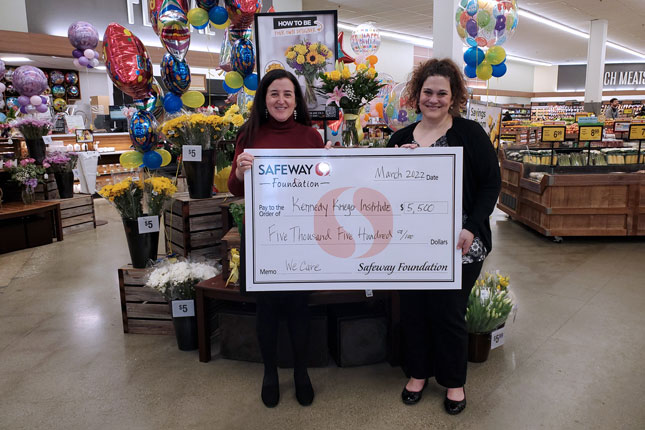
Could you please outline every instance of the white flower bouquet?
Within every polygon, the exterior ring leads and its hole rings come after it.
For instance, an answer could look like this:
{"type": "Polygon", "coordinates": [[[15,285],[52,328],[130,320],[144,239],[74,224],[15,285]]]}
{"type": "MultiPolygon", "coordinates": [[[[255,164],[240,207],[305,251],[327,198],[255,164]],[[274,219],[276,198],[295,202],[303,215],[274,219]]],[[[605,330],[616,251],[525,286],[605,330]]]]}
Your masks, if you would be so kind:
{"type": "Polygon", "coordinates": [[[195,296],[195,285],[201,281],[215,277],[222,271],[217,268],[208,264],[184,260],[170,259],[156,266],[149,276],[146,285],[160,292],[165,297],[167,301],[178,300],[192,300],[195,296]]]}

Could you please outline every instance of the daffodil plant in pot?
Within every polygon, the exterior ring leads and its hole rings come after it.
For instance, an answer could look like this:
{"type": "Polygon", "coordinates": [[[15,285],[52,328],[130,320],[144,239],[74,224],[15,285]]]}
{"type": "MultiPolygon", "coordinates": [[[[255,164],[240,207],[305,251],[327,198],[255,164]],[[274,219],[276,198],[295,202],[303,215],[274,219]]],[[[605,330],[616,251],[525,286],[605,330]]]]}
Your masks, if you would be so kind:
{"type": "Polygon", "coordinates": [[[513,307],[513,303],[508,290],[509,282],[509,277],[494,273],[485,272],[476,282],[470,294],[466,312],[466,322],[469,335],[469,362],[482,362],[487,360],[491,347],[491,332],[503,325],[507,319],[513,307]]]}

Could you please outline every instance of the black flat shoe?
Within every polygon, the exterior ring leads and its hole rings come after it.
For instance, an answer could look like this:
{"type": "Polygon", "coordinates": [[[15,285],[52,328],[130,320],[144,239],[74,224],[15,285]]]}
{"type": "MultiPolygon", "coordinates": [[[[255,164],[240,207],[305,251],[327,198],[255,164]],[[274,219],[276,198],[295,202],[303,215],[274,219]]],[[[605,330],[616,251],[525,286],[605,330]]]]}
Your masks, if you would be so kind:
{"type": "Polygon", "coordinates": [[[404,386],[404,388],[401,395],[403,403],[407,405],[413,405],[419,402],[422,398],[422,394],[428,383],[428,379],[426,378],[422,387],[421,391],[415,392],[407,390],[404,386]]]}
{"type": "Polygon", "coordinates": [[[466,407],[467,401],[466,403],[465,387],[464,390],[464,400],[458,401],[450,400],[447,396],[447,390],[446,395],[444,402],[444,406],[447,413],[451,415],[456,415],[462,412],[466,407]]]}
{"type": "Polygon", "coordinates": [[[302,406],[308,406],[312,404],[314,397],[314,391],[309,377],[306,372],[296,377],[294,374],[295,392],[298,403],[302,406]]]}
{"type": "Polygon", "coordinates": [[[271,408],[275,407],[279,402],[279,385],[277,373],[274,375],[265,375],[263,382],[261,393],[261,397],[263,402],[266,407],[271,408]]]}

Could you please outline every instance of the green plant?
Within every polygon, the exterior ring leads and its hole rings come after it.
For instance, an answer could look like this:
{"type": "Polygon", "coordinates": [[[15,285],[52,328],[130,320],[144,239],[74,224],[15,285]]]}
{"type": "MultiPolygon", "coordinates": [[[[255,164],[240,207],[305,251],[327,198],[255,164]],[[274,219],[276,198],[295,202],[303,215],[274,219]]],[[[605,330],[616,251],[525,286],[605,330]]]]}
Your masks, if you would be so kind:
{"type": "Polygon", "coordinates": [[[244,203],[232,203],[229,210],[238,228],[238,232],[242,235],[244,228],[244,215],[245,207],[244,203]]]}
{"type": "Polygon", "coordinates": [[[492,274],[486,273],[476,281],[475,285],[471,291],[468,302],[466,313],[467,330],[471,333],[489,333],[505,322],[513,307],[512,301],[508,290],[509,280],[508,276],[505,277],[497,273],[492,274]]]}

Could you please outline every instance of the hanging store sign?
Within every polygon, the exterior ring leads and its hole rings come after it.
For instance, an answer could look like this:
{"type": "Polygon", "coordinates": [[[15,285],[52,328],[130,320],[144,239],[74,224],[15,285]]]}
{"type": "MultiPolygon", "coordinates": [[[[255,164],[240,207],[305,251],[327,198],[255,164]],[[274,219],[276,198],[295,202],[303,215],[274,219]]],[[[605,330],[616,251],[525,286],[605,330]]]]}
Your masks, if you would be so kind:
{"type": "MultiPolygon", "coordinates": [[[[603,89],[634,89],[645,86],[645,63],[631,63],[629,64],[606,64],[603,75],[603,89]]],[[[586,65],[561,65],[558,69],[558,80],[557,89],[560,91],[566,91],[583,90],[585,87],[586,71],[586,65]]]]}

